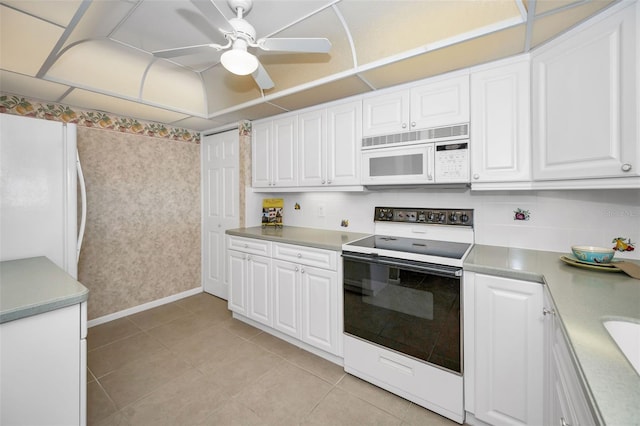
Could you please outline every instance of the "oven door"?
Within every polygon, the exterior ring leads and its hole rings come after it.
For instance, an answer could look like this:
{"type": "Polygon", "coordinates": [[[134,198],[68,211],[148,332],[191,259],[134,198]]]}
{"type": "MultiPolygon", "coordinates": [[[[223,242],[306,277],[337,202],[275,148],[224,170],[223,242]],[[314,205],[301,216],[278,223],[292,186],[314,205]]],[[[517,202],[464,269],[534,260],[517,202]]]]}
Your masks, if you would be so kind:
{"type": "Polygon", "coordinates": [[[355,253],[343,252],[344,332],[351,335],[462,375],[461,284],[462,268],[355,253]]]}
{"type": "Polygon", "coordinates": [[[409,146],[403,146],[388,148],[377,148],[362,151],[362,163],[363,171],[361,183],[365,185],[410,184],[423,184],[434,183],[434,147],[432,143],[409,146]]]}

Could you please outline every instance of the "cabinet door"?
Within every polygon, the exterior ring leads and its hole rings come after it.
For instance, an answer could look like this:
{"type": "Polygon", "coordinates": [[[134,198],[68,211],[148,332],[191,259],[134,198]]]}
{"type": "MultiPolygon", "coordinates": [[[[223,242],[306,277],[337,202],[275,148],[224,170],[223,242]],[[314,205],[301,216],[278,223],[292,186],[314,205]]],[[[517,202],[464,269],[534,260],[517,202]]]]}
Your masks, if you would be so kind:
{"type": "Polygon", "coordinates": [[[533,175],[535,180],[636,176],[640,173],[638,135],[637,86],[637,45],[635,4],[605,19],[601,19],[579,31],[548,45],[533,57],[533,156],[534,160],[533,175]]]}
{"type": "Polygon", "coordinates": [[[229,295],[228,306],[231,311],[246,315],[247,303],[247,292],[246,285],[247,279],[246,260],[247,254],[231,250],[227,250],[228,273],[229,295]]]}
{"type": "Polygon", "coordinates": [[[247,315],[252,319],[269,326],[272,326],[272,303],[271,268],[271,259],[266,257],[250,255],[247,258],[247,290],[248,302],[247,315]]]}
{"type": "Polygon", "coordinates": [[[300,270],[302,293],[301,305],[302,319],[302,341],[336,355],[338,351],[337,342],[338,321],[337,302],[337,293],[338,281],[336,272],[306,266],[302,266],[300,270]]]}
{"type": "Polygon", "coordinates": [[[327,147],[326,151],[327,163],[327,185],[360,185],[360,170],[362,134],[362,101],[355,101],[349,103],[332,107],[327,110],[327,147]]]}
{"type": "Polygon", "coordinates": [[[463,75],[458,77],[450,78],[415,87],[410,90],[410,123],[411,129],[420,129],[469,122],[469,75],[463,75]]]}
{"type": "Polygon", "coordinates": [[[471,78],[471,139],[470,143],[472,175],[473,182],[527,181],[531,179],[530,172],[531,157],[530,152],[530,95],[529,60],[521,61],[499,67],[472,73],[471,78]]]}
{"type": "Polygon", "coordinates": [[[273,178],[273,186],[288,187],[293,186],[297,186],[297,165],[298,161],[297,152],[297,116],[288,116],[272,121],[273,136],[272,141],[272,160],[271,167],[273,178]]]}
{"type": "Polygon", "coordinates": [[[326,109],[321,109],[298,115],[298,155],[299,159],[298,166],[298,182],[299,186],[320,186],[325,185],[327,180],[326,167],[326,109]]]}
{"type": "Polygon", "coordinates": [[[271,167],[271,143],[272,130],[271,121],[253,123],[252,128],[252,187],[268,187],[272,184],[271,167]]]}
{"type": "Polygon", "coordinates": [[[273,296],[273,304],[274,314],[273,327],[278,330],[293,337],[300,338],[300,304],[299,267],[295,264],[288,262],[273,260],[272,268],[273,296]]]}
{"type": "Polygon", "coordinates": [[[544,423],[543,412],[543,322],[542,317],[543,287],[540,283],[524,282],[505,278],[476,274],[475,281],[475,410],[475,417],[492,425],[539,425],[544,423]]]}
{"type": "Polygon", "coordinates": [[[409,118],[409,92],[405,90],[390,93],[363,99],[363,136],[370,136],[397,133],[410,130],[408,126],[409,118]]]}

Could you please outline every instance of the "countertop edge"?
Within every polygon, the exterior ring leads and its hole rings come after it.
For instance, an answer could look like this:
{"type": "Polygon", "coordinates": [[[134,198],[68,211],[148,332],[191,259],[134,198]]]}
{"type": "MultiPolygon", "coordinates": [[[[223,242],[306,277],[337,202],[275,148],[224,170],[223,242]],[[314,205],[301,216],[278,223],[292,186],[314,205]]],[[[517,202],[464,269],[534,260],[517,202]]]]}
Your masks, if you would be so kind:
{"type": "MultiPolygon", "coordinates": [[[[329,243],[320,241],[295,238],[290,236],[274,235],[270,235],[259,233],[256,231],[273,232],[277,229],[265,228],[258,226],[255,227],[230,229],[225,231],[227,235],[264,240],[279,243],[289,244],[317,248],[341,252],[343,241],[334,243],[329,243]]],[[[282,232],[304,232],[309,231],[318,232],[335,233],[335,235],[345,234],[354,236],[348,241],[353,241],[371,235],[367,233],[352,232],[344,231],[328,230],[316,228],[297,227],[291,226],[286,226],[278,229],[282,232]]]]}
{"type": "Polygon", "coordinates": [[[0,313],[0,324],[2,324],[36,315],[45,313],[77,304],[79,304],[87,301],[88,299],[89,290],[85,289],[82,293],[75,294],[75,295],[55,300],[49,301],[45,303],[22,307],[12,310],[0,313]]]}

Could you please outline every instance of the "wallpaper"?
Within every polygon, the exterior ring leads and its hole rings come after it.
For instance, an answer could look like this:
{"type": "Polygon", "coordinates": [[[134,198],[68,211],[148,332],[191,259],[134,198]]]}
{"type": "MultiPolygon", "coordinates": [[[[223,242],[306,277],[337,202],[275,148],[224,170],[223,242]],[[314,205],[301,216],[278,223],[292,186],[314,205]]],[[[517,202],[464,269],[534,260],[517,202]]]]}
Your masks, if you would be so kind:
{"type": "Polygon", "coordinates": [[[114,132],[88,127],[78,127],[78,148],[87,187],[87,224],[79,264],[79,280],[89,289],[88,318],[93,319],[201,286],[200,211],[200,145],[128,133],[114,132]]]}
{"type": "Polygon", "coordinates": [[[102,112],[82,110],[55,103],[46,103],[8,94],[0,94],[0,112],[43,119],[73,123],[83,127],[95,127],[101,129],[168,139],[178,141],[194,143],[200,143],[200,133],[186,129],[168,126],[164,124],[141,121],[136,119],[116,116],[102,112]]]}

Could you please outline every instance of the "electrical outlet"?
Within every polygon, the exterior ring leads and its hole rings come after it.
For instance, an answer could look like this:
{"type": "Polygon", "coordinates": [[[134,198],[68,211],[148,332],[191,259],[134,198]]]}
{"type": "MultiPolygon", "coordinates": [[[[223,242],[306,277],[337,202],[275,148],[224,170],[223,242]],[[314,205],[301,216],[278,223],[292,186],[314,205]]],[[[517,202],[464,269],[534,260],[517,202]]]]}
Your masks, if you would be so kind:
{"type": "Polygon", "coordinates": [[[325,217],[325,206],[324,204],[320,204],[318,207],[318,217],[325,217]]]}

